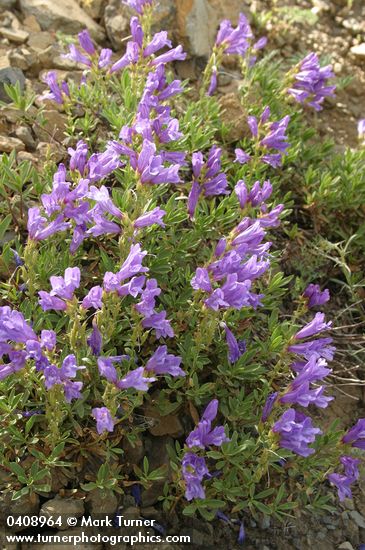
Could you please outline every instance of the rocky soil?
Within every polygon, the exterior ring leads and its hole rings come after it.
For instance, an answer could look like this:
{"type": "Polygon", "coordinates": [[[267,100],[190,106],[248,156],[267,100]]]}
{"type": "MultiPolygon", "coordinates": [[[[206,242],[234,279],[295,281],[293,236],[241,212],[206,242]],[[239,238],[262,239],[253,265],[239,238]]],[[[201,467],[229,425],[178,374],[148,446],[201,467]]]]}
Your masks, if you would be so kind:
{"type": "MultiPolygon", "coordinates": [[[[190,56],[176,67],[180,77],[197,81],[214,41],[219,21],[226,17],[235,21],[239,12],[244,11],[254,23],[254,14],[274,8],[276,15],[266,25],[265,33],[269,39],[268,48],[278,50],[278,55],[291,60],[314,50],[332,62],[339,84],[336,100],[331,100],[320,115],[311,115],[320,135],[332,135],[339,147],[356,145],[357,139],[356,121],[365,116],[365,5],[363,0],[272,0],[160,0],[156,27],[169,29],[175,42],[183,43],[190,56]],[[311,10],[298,22],[299,10],[311,10]],[[292,20],[293,8],[297,16],[292,20]]],[[[129,9],[116,0],[0,0],[0,101],[10,102],[4,90],[4,83],[19,83],[20,88],[39,94],[43,91],[42,75],[49,70],[55,70],[63,77],[80,80],[83,71],[80,66],[62,57],[63,50],[56,38],[72,35],[87,27],[97,43],[114,49],[118,58],[123,50],[124,39],[129,33],[129,9]]],[[[313,550],[356,550],[365,546],[365,479],[356,490],[354,502],[348,501],[333,514],[317,517],[304,513],[280,526],[267,518],[258,523],[246,519],[246,549],[273,550],[313,550]]],[[[53,104],[48,104],[45,111],[46,125],[20,123],[16,110],[6,105],[0,108],[0,153],[16,150],[18,160],[27,159],[40,166],[51,148],[55,160],[61,161],[66,143],[64,134],[66,118],[53,104]]],[[[0,498],[0,515],[12,513],[35,514],[52,510],[54,515],[70,512],[70,506],[75,507],[78,515],[98,513],[114,515],[119,505],[125,515],[155,518],[163,525],[167,523],[156,505],[161,488],[143,494],[140,508],[131,496],[126,496],[119,501],[112,495],[90,494],[85,501],[75,499],[78,495],[55,488],[55,497],[51,501],[23,498],[15,503],[0,498]]],[[[191,526],[172,513],[168,530],[174,535],[193,529],[195,546],[235,548],[237,533],[221,521],[209,525],[197,520],[191,526]]],[[[156,421],[145,443],[136,448],[125,449],[127,458],[131,463],[140,461],[145,453],[155,468],[168,461],[160,452],[169,437],[180,431],[178,419],[172,418],[161,427],[156,421]]],[[[239,72],[230,63],[219,75],[219,92],[228,123],[236,120],[235,93],[239,84],[239,72]]],[[[357,408],[365,403],[363,389],[351,386],[352,400],[341,394],[336,406],[340,409],[332,412],[353,420],[357,408]]],[[[133,547],[153,549],[155,545],[133,547]]],[[[164,545],[165,550],[180,547],[164,545]]],[[[97,544],[80,548],[98,548],[97,544]]],[[[51,546],[43,545],[44,550],[51,546]]]]}

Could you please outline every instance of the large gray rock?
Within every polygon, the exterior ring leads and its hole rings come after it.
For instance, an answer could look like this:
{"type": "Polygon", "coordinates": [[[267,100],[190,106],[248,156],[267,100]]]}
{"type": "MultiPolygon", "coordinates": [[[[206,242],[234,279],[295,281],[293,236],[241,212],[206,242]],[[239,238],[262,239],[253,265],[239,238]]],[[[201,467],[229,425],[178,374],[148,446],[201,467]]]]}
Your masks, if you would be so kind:
{"type": "Polygon", "coordinates": [[[60,30],[66,33],[74,34],[85,28],[87,28],[92,36],[97,40],[102,39],[104,35],[103,31],[99,25],[77,4],[76,0],[64,0],[60,1],[48,0],[20,0],[20,7],[23,13],[28,16],[34,14],[42,30],[51,30],[53,31],[60,30]]]}
{"type": "Polygon", "coordinates": [[[15,7],[16,1],[18,0],[0,0],[0,9],[3,10],[9,10],[15,7]]]}
{"type": "Polygon", "coordinates": [[[9,84],[14,85],[19,81],[21,91],[24,91],[25,85],[25,77],[21,69],[12,67],[7,67],[0,70],[0,100],[10,104],[11,100],[6,93],[4,86],[5,84],[9,84]]]}

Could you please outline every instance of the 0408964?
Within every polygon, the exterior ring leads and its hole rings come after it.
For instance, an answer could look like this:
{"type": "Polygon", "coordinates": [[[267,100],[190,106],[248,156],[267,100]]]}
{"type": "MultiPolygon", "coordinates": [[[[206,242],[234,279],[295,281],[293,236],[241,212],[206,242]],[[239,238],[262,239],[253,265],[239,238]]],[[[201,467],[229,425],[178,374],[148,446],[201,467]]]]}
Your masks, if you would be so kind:
{"type": "Polygon", "coordinates": [[[21,515],[17,516],[7,516],[6,523],[9,528],[14,526],[21,527],[42,527],[47,526],[51,527],[56,526],[62,526],[62,520],[61,516],[54,517],[52,516],[47,517],[45,516],[34,516],[21,515]]]}

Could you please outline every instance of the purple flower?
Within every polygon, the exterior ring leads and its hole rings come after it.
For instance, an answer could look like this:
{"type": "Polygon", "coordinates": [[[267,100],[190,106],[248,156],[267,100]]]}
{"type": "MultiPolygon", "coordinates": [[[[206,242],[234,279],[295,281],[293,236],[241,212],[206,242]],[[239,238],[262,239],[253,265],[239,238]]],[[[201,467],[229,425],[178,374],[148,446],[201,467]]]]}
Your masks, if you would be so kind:
{"type": "Polygon", "coordinates": [[[247,188],[243,180],[239,180],[236,185],[234,189],[234,191],[238,198],[240,206],[243,210],[247,202],[248,194],[247,188]]]}
{"type": "Polygon", "coordinates": [[[185,376],[186,374],[180,367],[181,361],[182,361],[181,357],[176,356],[172,354],[168,354],[167,350],[167,346],[163,345],[164,346],[159,346],[152,356],[148,361],[145,367],[146,371],[152,371],[156,374],[169,374],[174,377],[177,376],[185,376]]]}
{"type": "Polygon", "coordinates": [[[260,186],[260,182],[256,181],[253,186],[248,195],[248,200],[254,207],[262,204],[271,196],[273,188],[269,180],[263,182],[262,188],[260,186]]]}
{"type": "Polygon", "coordinates": [[[76,149],[69,147],[68,149],[68,153],[70,157],[69,165],[71,170],[78,170],[81,175],[83,175],[85,168],[87,159],[88,151],[88,146],[83,140],[79,140],[76,145],[76,149]]]}
{"type": "Polygon", "coordinates": [[[122,166],[122,164],[119,158],[119,154],[112,143],[109,143],[107,147],[103,153],[94,153],[89,159],[87,163],[88,174],[88,178],[91,182],[95,182],[107,176],[111,173],[118,168],[122,166]]]}
{"type": "MultiPolygon", "coordinates": [[[[278,151],[280,156],[285,153],[286,150],[289,146],[288,141],[287,143],[288,138],[285,133],[290,119],[289,114],[279,121],[271,123],[269,127],[269,132],[260,142],[261,146],[271,150],[273,149],[278,151]]],[[[276,157],[267,156],[262,158],[262,161],[272,165],[275,167],[279,163],[276,157]]]]}
{"type": "Polygon", "coordinates": [[[114,428],[114,421],[112,415],[107,407],[102,407],[98,408],[92,408],[92,414],[95,419],[97,423],[96,429],[99,434],[102,434],[104,431],[113,432],[114,428]]]}
{"type": "Polygon", "coordinates": [[[352,494],[350,486],[359,478],[359,474],[358,465],[361,461],[350,456],[344,456],[340,458],[340,461],[344,467],[344,474],[335,473],[328,475],[329,481],[335,485],[338,491],[339,500],[342,501],[346,498],[352,498],[352,494]]]}
{"type": "Polygon", "coordinates": [[[29,339],[36,341],[37,337],[35,333],[25,320],[23,314],[15,310],[11,310],[9,306],[4,306],[0,308],[0,343],[9,341],[24,343],[29,339]]]}
{"type": "Polygon", "coordinates": [[[156,338],[167,337],[174,337],[174,332],[170,324],[170,321],[166,319],[167,312],[163,310],[163,311],[154,313],[142,321],[142,326],[145,328],[150,328],[155,329],[156,338]]]}
{"type": "Polygon", "coordinates": [[[240,523],[240,527],[237,541],[239,545],[240,544],[243,544],[245,540],[246,536],[245,533],[244,524],[242,520],[240,523]]]}
{"type": "Polygon", "coordinates": [[[141,183],[157,184],[166,183],[179,183],[180,181],[179,173],[180,165],[178,164],[167,167],[164,167],[161,155],[156,155],[156,148],[155,144],[146,139],[144,139],[137,161],[131,158],[131,164],[134,169],[137,170],[140,175],[141,183]]]}
{"type": "Polygon", "coordinates": [[[96,322],[93,322],[93,329],[91,334],[87,340],[87,342],[92,351],[92,352],[95,356],[99,356],[101,351],[102,345],[102,337],[96,322]]]}
{"type": "Polygon", "coordinates": [[[227,323],[222,323],[222,325],[225,331],[227,344],[228,346],[228,356],[230,363],[235,363],[241,356],[243,352],[241,351],[242,347],[240,348],[239,344],[231,331],[226,324],[227,323]]]}
{"type": "Polygon", "coordinates": [[[86,65],[87,67],[91,67],[92,63],[89,57],[85,56],[74,44],[70,44],[69,47],[69,53],[68,53],[62,56],[77,63],[78,63],[86,65]]]}
{"type": "Polygon", "coordinates": [[[139,14],[141,15],[143,12],[145,7],[148,6],[152,5],[153,0],[123,0],[122,3],[133,9],[139,14]]]}
{"type": "Polygon", "coordinates": [[[271,413],[277,398],[278,394],[278,392],[273,392],[275,393],[270,394],[267,399],[263,408],[261,419],[261,422],[266,422],[269,417],[271,413]]]}
{"type": "Polygon", "coordinates": [[[143,57],[147,57],[154,54],[157,51],[167,46],[167,47],[171,48],[172,44],[167,35],[167,31],[162,31],[155,34],[150,42],[146,47],[143,52],[143,57]]]}
{"type": "Polygon", "coordinates": [[[212,288],[209,276],[208,270],[205,268],[197,268],[196,271],[195,276],[192,278],[191,282],[191,286],[196,290],[200,289],[205,291],[207,292],[211,292],[212,288]]]}
{"type": "Polygon", "coordinates": [[[252,32],[246,17],[240,12],[238,26],[234,29],[229,20],[223,20],[220,25],[215,44],[218,46],[223,45],[224,47],[223,53],[228,54],[236,54],[244,56],[249,46],[249,39],[253,38],[252,32]]]}
{"type": "Polygon", "coordinates": [[[272,431],[280,434],[280,446],[302,456],[306,457],[314,453],[316,451],[307,445],[315,441],[316,435],[322,433],[320,429],[313,427],[312,422],[310,418],[292,409],[288,409],[274,425],[272,431]]]}
{"type": "Polygon", "coordinates": [[[72,299],[75,289],[79,288],[80,282],[80,269],[77,267],[73,268],[67,268],[65,271],[64,277],[60,276],[51,276],[50,281],[52,288],[50,295],[55,296],[68,300],[72,299]]]}
{"type": "Polygon", "coordinates": [[[214,399],[209,403],[204,412],[200,421],[194,430],[189,435],[186,441],[187,446],[190,448],[194,447],[205,448],[212,445],[219,446],[226,442],[231,441],[225,436],[224,426],[218,426],[212,429],[211,424],[218,412],[218,400],[214,399]]]}
{"type": "Polygon", "coordinates": [[[43,81],[50,87],[50,92],[44,93],[39,99],[46,100],[52,100],[59,104],[64,104],[64,95],[69,96],[69,90],[65,81],[60,87],[57,82],[57,75],[55,71],[50,71],[43,76],[43,81]]]}
{"type": "Polygon", "coordinates": [[[79,44],[91,57],[95,52],[96,51],[89,33],[86,29],[84,30],[78,34],[79,44]]]}
{"type": "Polygon", "coordinates": [[[188,451],[184,456],[182,460],[182,474],[186,484],[185,497],[188,501],[198,498],[205,498],[205,492],[201,483],[204,477],[210,474],[204,458],[188,451]]]}
{"type": "Polygon", "coordinates": [[[308,306],[309,308],[326,303],[330,298],[329,290],[327,288],[323,291],[320,290],[320,286],[316,284],[309,284],[305,290],[303,294],[308,300],[308,306]]]}
{"type": "Polygon", "coordinates": [[[86,368],[84,366],[77,366],[75,355],[71,354],[71,355],[66,356],[60,368],[53,364],[46,365],[43,371],[47,391],[55,385],[63,385],[65,396],[65,400],[69,403],[72,399],[81,397],[80,391],[83,385],[82,382],[71,382],[70,379],[75,377],[78,370],[86,368]]]}
{"type": "Polygon", "coordinates": [[[156,378],[148,378],[144,376],[144,367],[138,367],[128,373],[125,377],[120,380],[116,384],[118,388],[123,389],[133,388],[140,391],[147,391],[149,388],[149,383],[156,381],[156,378]]]}
{"type": "Polygon", "coordinates": [[[181,44],[165,53],[158,56],[152,60],[150,64],[153,66],[157,66],[161,64],[165,64],[170,62],[182,60],[185,60],[187,54],[183,51],[181,44]]]}
{"type": "Polygon", "coordinates": [[[121,282],[139,273],[148,271],[148,268],[142,266],[143,258],[147,255],[147,251],[141,251],[141,247],[139,243],[132,245],[129,253],[120,270],[115,275],[111,272],[105,272],[103,283],[104,288],[107,292],[118,291],[121,287],[121,282]]]}
{"type": "Polygon", "coordinates": [[[305,342],[299,344],[295,344],[288,347],[288,351],[301,355],[308,359],[314,354],[317,358],[321,357],[328,360],[332,360],[336,349],[335,347],[327,344],[332,343],[333,339],[329,337],[327,338],[320,338],[316,340],[305,342]]]}
{"type": "Polygon", "coordinates": [[[103,376],[110,382],[116,384],[118,380],[118,375],[113,363],[121,360],[121,356],[114,356],[112,357],[99,357],[97,360],[98,369],[101,376],[103,376]]]}
{"type": "Polygon", "coordinates": [[[92,307],[95,309],[100,309],[102,306],[102,294],[103,290],[101,286],[93,286],[88,293],[84,298],[81,304],[83,308],[88,309],[92,307]]]}
{"type": "Polygon", "coordinates": [[[139,59],[140,51],[138,43],[131,41],[127,43],[126,52],[123,56],[112,65],[109,71],[111,73],[118,71],[126,67],[131,64],[135,64],[139,59]]]}
{"type": "Polygon", "coordinates": [[[7,352],[10,362],[6,364],[0,364],[0,380],[2,380],[8,376],[20,370],[25,366],[27,358],[27,353],[23,350],[11,350],[11,349],[7,352]]]}
{"type": "Polygon", "coordinates": [[[324,322],[325,316],[323,313],[318,312],[315,316],[311,322],[306,325],[299,331],[295,334],[295,338],[298,339],[306,338],[320,333],[326,330],[331,327],[332,323],[331,321],[327,323],[324,322]]]}
{"type": "Polygon", "coordinates": [[[151,211],[144,214],[138,217],[133,224],[135,228],[140,228],[150,226],[154,224],[160,225],[162,227],[166,227],[162,220],[162,218],[166,215],[166,211],[157,207],[151,211]]]}
{"type": "Polygon", "coordinates": [[[214,66],[212,70],[211,78],[209,86],[207,93],[208,96],[212,96],[217,87],[217,67],[214,66]]]}
{"type": "Polygon", "coordinates": [[[251,159],[250,155],[239,148],[236,148],[235,151],[235,162],[237,162],[241,164],[244,164],[250,161],[251,159]]]}
{"type": "Polygon", "coordinates": [[[342,442],[346,444],[351,444],[351,446],[359,448],[365,450],[365,418],[360,418],[357,422],[343,437],[342,442]]]}
{"type": "Polygon", "coordinates": [[[98,68],[103,68],[110,65],[113,52],[111,49],[107,48],[103,48],[100,52],[100,54],[98,62],[98,68]]]}
{"type": "Polygon", "coordinates": [[[41,345],[42,347],[48,349],[46,350],[51,350],[55,348],[56,344],[56,333],[52,330],[42,330],[41,333],[41,345]]]}
{"type": "Polygon", "coordinates": [[[62,311],[67,309],[67,304],[61,299],[55,296],[53,296],[49,293],[44,291],[39,291],[38,294],[40,298],[38,301],[39,304],[43,310],[43,311],[54,310],[62,311]]]}
{"type": "Polygon", "coordinates": [[[137,311],[145,317],[148,317],[154,314],[155,302],[155,297],[159,296],[162,290],[158,286],[156,279],[149,279],[146,284],[145,290],[142,290],[141,301],[135,305],[137,311]]]}
{"type": "Polygon", "coordinates": [[[280,398],[280,402],[283,403],[297,404],[304,407],[307,407],[312,404],[317,406],[321,408],[326,408],[329,402],[335,398],[323,395],[325,389],[323,385],[315,389],[310,389],[309,382],[304,382],[295,388],[289,387],[288,391],[280,398]]]}
{"type": "Polygon", "coordinates": [[[327,80],[334,77],[330,64],[321,68],[319,63],[318,56],[312,52],[305,57],[298,65],[293,84],[287,91],[296,101],[303,104],[305,103],[314,108],[316,111],[320,111],[325,97],[333,97],[336,86],[328,86],[327,80]]]}

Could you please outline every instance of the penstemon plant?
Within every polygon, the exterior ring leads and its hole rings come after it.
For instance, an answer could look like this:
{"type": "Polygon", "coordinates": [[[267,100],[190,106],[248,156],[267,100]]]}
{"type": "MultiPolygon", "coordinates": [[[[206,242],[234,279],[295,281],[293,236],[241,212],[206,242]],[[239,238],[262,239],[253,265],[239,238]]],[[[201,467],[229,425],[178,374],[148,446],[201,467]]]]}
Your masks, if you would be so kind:
{"type": "Polygon", "coordinates": [[[185,433],[169,449],[172,475],[160,497],[166,512],[179,505],[184,514],[240,523],[240,540],[244,538],[243,515],[272,514],[280,520],[298,506],[328,509],[331,494],[323,495],[326,480],[338,488],[339,498],[351,497],[351,485],[358,479],[361,450],[365,448],[365,418],[344,434],[337,422],[321,428],[321,411],[333,398],[326,393],[326,382],[335,350],[323,312],[310,313],[330,300],[329,292],[312,283],[300,289],[289,319],[282,320],[282,309],[292,281],[281,272],[277,236],[282,220],[289,215],[290,195],[286,205],[280,202],[280,179],[301,150],[291,145],[290,132],[305,107],[320,110],[324,98],[334,94],[331,67],[322,67],[313,52],[281,78],[273,81],[275,100],[266,105],[265,91],[250,103],[250,87],[260,84],[261,61],[257,60],[266,38],[256,41],[243,13],[235,29],[228,20],[222,23],[197,96],[188,95],[186,84],[174,78],[168,64],[186,58],[181,46],[173,47],[165,30],[152,35],[153,0],[127,0],[136,13],[130,20],[131,36],[124,55],[116,62],[110,49],[97,50],[86,30],[79,34],[79,45],[71,45],[67,57],[86,66],[81,84],[59,82],[52,71],[44,78],[50,89],[41,99],[56,102],[67,112],[72,144],[68,149],[68,161],[41,175],[28,207],[27,236],[15,245],[16,274],[1,291],[5,304],[0,308],[1,464],[10,475],[5,488],[17,498],[29,491],[23,482],[30,477],[49,481],[31,486],[35,492],[48,493],[56,467],[64,470],[73,486],[85,490],[104,486],[123,494],[132,484],[147,486],[161,477],[159,471],[123,470],[123,440],[135,444],[146,428],[132,420],[152,406],[162,418],[174,413],[184,419],[185,433]],[[247,113],[247,131],[233,149],[221,142],[224,131],[214,93],[222,61],[226,55],[238,55],[244,81],[240,99],[247,113]],[[96,454],[109,466],[91,480],[74,467],[88,452],[96,454]],[[27,456],[35,457],[29,473],[22,465],[27,456]],[[85,134],[86,120],[92,120],[94,131],[85,134]]]}

